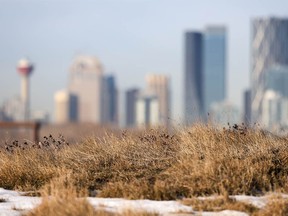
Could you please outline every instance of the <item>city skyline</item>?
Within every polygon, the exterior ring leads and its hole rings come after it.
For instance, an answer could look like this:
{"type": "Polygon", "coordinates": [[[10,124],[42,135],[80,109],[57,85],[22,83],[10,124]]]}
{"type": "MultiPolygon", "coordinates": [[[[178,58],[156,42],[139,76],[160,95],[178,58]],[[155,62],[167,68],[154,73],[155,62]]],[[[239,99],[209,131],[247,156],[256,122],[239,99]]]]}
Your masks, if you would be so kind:
{"type": "Polygon", "coordinates": [[[173,113],[172,118],[178,120],[182,115],[182,91],[181,84],[183,80],[183,33],[189,29],[201,29],[208,25],[225,25],[229,29],[228,54],[228,99],[237,105],[241,105],[243,92],[249,85],[250,68],[249,64],[250,28],[250,19],[256,16],[284,16],[286,1],[275,1],[271,3],[263,1],[260,8],[259,3],[247,1],[250,7],[244,12],[245,2],[229,3],[224,1],[210,2],[211,7],[206,8],[207,1],[195,5],[187,1],[176,2],[172,1],[157,1],[143,0],[135,2],[126,0],[93,3],[88,1],[60,1],[56,3],[45,1],[30,1],[23,3],[22,1],[1,1],[0,16],[0,24],[3,28],[3,33],[0,37],[0,44],[4,51],[0,53],[0,70],[3,76],[0,83],[2,90],[0,96],[0,104],[6,99],[12,97],[19,92],[19,78],[15,72],[15,66],[17,61],[24,56],[28,56],[35,64],[37,71],[31,79],[31,103],[33,110],[48,110],[53,117],[53,93],[64,87],[67,79],[69,64],[75,55],[79,53],[95,55],[102,61],[107,71],[114,73],[117,78],[121,91],[135,85],[142,88],[144,84],[142,80],[146,73],[157,71],[171,76],[173,113]],[[159,16],[159,9],[165,5],[166,11],[159,16]],[[172,14],[177,14],[176,20],[172,14]],[[95,29],[91,31],[91,25],[95,29]],[[212,10],[208,8],[217,8],[212,10]]]}

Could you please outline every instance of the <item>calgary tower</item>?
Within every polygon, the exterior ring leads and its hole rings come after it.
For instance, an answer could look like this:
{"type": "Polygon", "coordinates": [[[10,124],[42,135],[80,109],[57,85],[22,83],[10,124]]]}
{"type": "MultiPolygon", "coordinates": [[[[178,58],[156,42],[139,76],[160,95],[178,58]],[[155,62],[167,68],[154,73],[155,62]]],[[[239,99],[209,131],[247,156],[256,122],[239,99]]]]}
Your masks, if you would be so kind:
{"type": "Polygon", "coordinates": [[[18,71],[21,76],[21,99],[23,104],[24,112],[24,120],[29,120],[30,116],[30,96],[29,91],[30,87],[29,82],[29,78],[33,70],[33,66],[29,60],[27,59],[22,59],[18,62],[17,69],[18,71]]]}

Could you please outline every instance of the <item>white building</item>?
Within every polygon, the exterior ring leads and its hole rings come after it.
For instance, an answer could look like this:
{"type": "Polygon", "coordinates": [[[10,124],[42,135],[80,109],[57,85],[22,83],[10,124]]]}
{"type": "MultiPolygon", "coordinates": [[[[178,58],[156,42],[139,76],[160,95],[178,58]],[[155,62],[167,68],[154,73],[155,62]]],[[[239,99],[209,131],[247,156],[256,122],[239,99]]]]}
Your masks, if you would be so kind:
{"type": "Polygon", "coordinates": [[[55,122],[59,124],[64,123],[66,123],[70,122],[77,121],[78,107],[77,101],[77,97],[74,95],[65,90],[61,90],[61,91],[56,92],[54,96],[55,106],[55,122]]]}
{"type": "Polygon", "coordinates": [[[17,121],[22,121],[26,120],[24,115],[25,111],[23,104],[22,98],[18,96],[15,97],[7,100],[3,102],[2,108],[3,116],[5,116],[6,117],[2,120],[17,121]]]}
{"type": "Polygon", "coordinates": [[[158,98],[154,95],[143,93],[144,94],[140,94],[137,98],[136,105],[136,125],[139,127],[149,127],[158,126],[160,122],[159,107],[159,103],[158,98]]]}
{"type": "Polygon", "coordinates": [[[261,122],[265,128],[270,129],[276,130],[280,128],[281,127],[287,127],[288,125],[288,99],[284,97],[282,97],[282,95],[275,91],[271,90],[267,90],[264,95],[262,103],[262,113],[263,113],[261,122]]]}
{"type": "Polygon", "coordinates": [[[102,66],[99,60],[92,56],[77,56],[74,60],[71,66],[70,71],[69,84],[68,88],[71,93],[78,97],[78,121],[81,122],[102,123],[103,119],[102,111],[103,107],[103,71],[102,66]]]}
{"type": "Polygon", "coordinates": [[[209,121],[218,125],[225,126],[229,123],[232,125],[233,124],[239,124],[241,120],[240,116],[240,112],[238,108],[234,105],[231,103],[227,101],[221,101],[223,102],[212,103],[209,113],[209,116],[208,121],[209,121]]]}
{"type": "Polygon", "coordinates": [[[157,96],[159,103],[159,123],[162,125],[168,126],[169,124],[169,120],[171,111],[170,100],[170,84],[168,76],[160,74],[150,74],[146,76],[146,91],[157,96]]]}

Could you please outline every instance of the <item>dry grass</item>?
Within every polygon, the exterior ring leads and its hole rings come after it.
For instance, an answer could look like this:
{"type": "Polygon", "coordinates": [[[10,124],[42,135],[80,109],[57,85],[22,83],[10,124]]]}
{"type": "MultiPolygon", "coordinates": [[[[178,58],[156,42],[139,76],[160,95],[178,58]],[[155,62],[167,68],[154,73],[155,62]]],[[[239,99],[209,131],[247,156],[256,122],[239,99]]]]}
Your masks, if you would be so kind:
{"type": "Polygon", "coordinates": [[[158,215],[145,212],[135,212],[128,210],[122,213],[116,213],[108,212],[103,209],[96,210],[85,198],[80,198],[85,195],[85,191],[80,192],[76,190],[74,186],[69,182],[69,176],[61,176],[47,184],[41,189],[41,193],[43,200],[41,204],[26,215],[27,216],[81,216],[85,215],[90,216],[121,216],[119,215],[128,216],[137,216],[135,215],[144,216],[154,216],[158,215]]]}
{"type": "Polygon", "coordinates": [[[181,202],[185,205],[188,205],[194,208],[193,209],[193,210],[202,212],[203,211],[213,211],[211,212],[226,210],[232,210],[236,211],[245,212],[249,214],[250,215],[259,211],[259,209],[252,205],[244,202],[240,202],[228,196],[220,196],[222,197],[211,198],[201,199],[197,198],[185,199],[181,202]]]}
{"type": "Polygon", "coordinates": [[[288,215],[288,199],[286,199],[280,196],[276,196],[271,198],[265,208],[258,211],[253,214],[253,216],[284,216],[288,215]]]}
{"type": "Polygon", "coordinates": [[[204,211],[215,212],[225,210],[232,210],[237,211],[244,212],[252,216],[288,216],[288,199],[280,196],[273,196],[268,200],[268,204],[262,209],[260,209],[252,205],[245,202],[241,202],[227,196],[221,196],[219,197],[197,198],[184,199],[182,202],[184,205],[188,205],[192,207],[196,211],[200,211],[200,212],[204,211]]]}
{"type": "Polygon", "coordinates": [[[176,199],[201,195],[222,194],[263,194],[268,191],[277,191],[288,192],[288,181],[287,177],[288,171],[288,139],[274,136],[257,129],[248,129],[237,127],[220,130],[210,126],[198,125],[191,128],[176,130],[172,134],[159,129],[133,133],[124,132],[119,135],[107,134],[101,138],[90,138],[77,145],[66,145],[60,142],[59,147],[51,140],[43,146],[36,145],[27,147],[24,151],[21,147],[13,146],[12,151],[0,150],[0,187],[12,189],[36,190],[43,188],[52,180],[68,175],[70,183],[79,191],[86,191],[91,195],[97,192],[97,196],[108,197],[122,197],[131,199],[144,198],[160,200],[176,199]]]}

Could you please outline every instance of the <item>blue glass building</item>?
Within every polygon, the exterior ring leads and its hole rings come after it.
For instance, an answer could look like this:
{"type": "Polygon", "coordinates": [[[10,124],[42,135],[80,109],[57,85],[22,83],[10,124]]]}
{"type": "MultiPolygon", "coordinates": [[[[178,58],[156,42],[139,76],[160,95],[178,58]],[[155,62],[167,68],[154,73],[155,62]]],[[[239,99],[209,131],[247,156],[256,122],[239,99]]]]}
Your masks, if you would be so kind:
{"type": "Polygon", "coordinates": [[[226,31],[225,27],[215,26],[206,28],[204,35],[204,56],[203,60],[204,60],[203,68],[204,74],[204,86],[203,90],[204,96],[204,110],[206,115],[210,111],[211,105],[215,102],[220,102],[224,100],[226,95],[226,35],[226,31]]]}
{"type": "Polygon", "coordinates": [[[103,123],[117,125],[118,123],[118,92],[117,90],[115,77],[112,75],[106,75],[108,76],[104,76],[104,80],[103,85],[104,89],[103,90],[103,105],[102,103],[103,109],[103,114],[102,119],[103,117],[103,123]]]}
{"type": "Polygon", "coordinates": [[[214,26],[212,27],[208,27],[203,33],[199,32],[186,32],[185,37],[185,74],[184,81],[185,85],[184,96],[184,114],[186,124],[191,124],[200,121],[206,121],[212,104],[215,102],[221,102],[225,100],[226,92],[226,27],[214,26]]]}
{"type": "Polygon", "coordinates": [[[186,32],[185,37],[185,60],[184,95],[184,111],[185,123],[189,125],[193,123],[202,119],[203,103],[203,55],[202,57],[203,49],[203,37],[202,33],[196,32],[186,32]]]}

